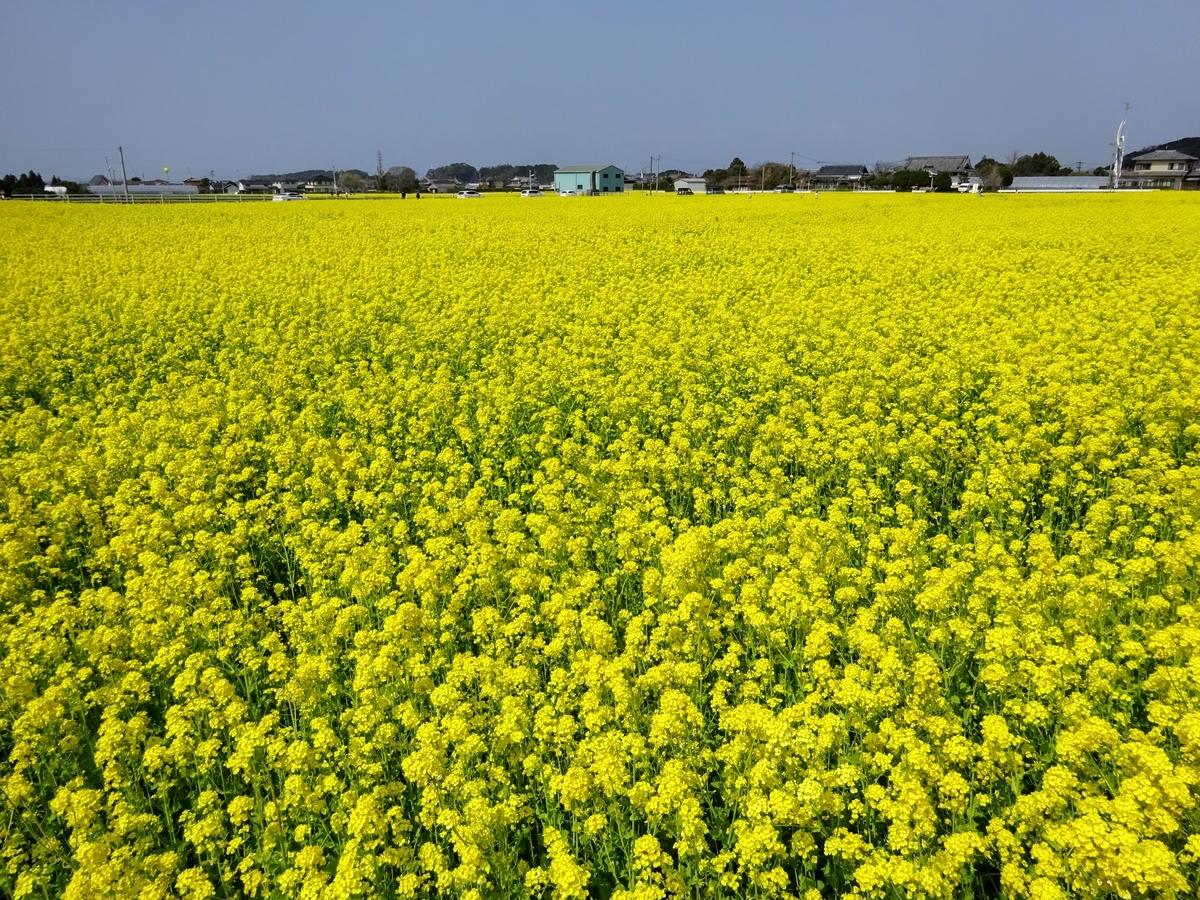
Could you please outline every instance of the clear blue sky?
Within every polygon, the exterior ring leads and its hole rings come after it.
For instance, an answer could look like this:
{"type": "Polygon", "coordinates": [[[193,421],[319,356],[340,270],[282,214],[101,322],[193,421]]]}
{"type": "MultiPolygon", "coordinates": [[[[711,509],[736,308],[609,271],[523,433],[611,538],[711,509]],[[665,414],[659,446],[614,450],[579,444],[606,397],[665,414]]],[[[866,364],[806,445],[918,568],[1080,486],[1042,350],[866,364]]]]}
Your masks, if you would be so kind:
{"type": "Polygon", "coordinates": [[[338,165],[373,170],[378,149],[386,165],[405,164],[419,170],[461,159],[475,165],[610,162],[635,170],[661,154],[663,167],[697,170],[726,164],[735,154],[751,164],[768,159],[870,164],[912,155],[1050,152],[1064,163],[1106,164],[1125,100],[1130,103],[1128,149],[1200,133],[1200,1],[1168,0],[1151,5],[1103,0],[976,2],[738,3],[518,2],[358,3],[299,2],[2,0],[0,68],[0,172],[37,169],[46,177],[90,178],[123,143],[131,174],[245,175],[338,165]]]}

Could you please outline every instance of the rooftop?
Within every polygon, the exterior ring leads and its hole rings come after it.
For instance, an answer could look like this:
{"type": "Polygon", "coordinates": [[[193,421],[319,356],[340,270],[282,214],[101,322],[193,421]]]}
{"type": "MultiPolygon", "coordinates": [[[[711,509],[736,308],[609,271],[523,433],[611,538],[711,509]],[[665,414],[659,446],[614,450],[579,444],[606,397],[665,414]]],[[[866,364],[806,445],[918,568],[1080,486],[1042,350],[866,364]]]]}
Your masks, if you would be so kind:
{"type": "Polygon", "coordinates": [[[970,169],[972,165],[969,156],[919,156],[909,157],[905,165],[906,170],[933,169],[938,172],[947,171],[956,171],[970,169]]]}
{"type": "Polygon", "coordinates": [[[1198,158],[1175,150],[1158,150],[1128,158],[1131,160],[1150,162],[1155,161],[1193,161],[1198,158]]]}
{"type": "Polygon", "coordinates": [[[565,166],[555,169],[555,173],[588,173],[605,169],[611,168],[619,170],[621,168],[614,165],[608,164],[602,164],[600,165],[565,166]]]}

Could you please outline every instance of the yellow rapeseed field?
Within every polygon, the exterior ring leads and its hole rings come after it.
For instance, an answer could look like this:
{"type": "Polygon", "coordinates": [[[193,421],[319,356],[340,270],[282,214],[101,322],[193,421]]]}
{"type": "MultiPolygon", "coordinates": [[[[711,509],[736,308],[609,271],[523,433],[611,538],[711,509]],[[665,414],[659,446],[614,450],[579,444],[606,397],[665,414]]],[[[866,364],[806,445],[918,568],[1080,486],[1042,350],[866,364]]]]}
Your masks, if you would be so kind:
{"type": "Polygon", "coordinates": [[[1200,196],[728,196],[108,207],[3,203],[0,221],[0,896],[84,898],[726,898],[1197,897],[1200,865],[1200,196]]]}

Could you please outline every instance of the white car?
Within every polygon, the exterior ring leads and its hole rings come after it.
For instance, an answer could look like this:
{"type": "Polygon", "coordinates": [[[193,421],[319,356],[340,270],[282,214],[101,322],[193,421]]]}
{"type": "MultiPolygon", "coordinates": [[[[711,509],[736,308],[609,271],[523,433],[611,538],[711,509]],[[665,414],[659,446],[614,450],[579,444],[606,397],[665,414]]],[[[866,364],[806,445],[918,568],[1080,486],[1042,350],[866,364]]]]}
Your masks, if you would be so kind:
{"type": "Polygon", "coordinates": [[[479,192],[475,190],[465,190],[457,192],[457,199],[469,199],[482,198],[483,195],[479,192]]]}
{"type": "Polygon", "coordinates": [[[534,189],[528,189],[520,191],[520,196],[524,198],[542,197],[545,195],[540,190],[534,189]]]}
{"type": "Polygon", "coordinates": [[[568,189],[559,191],[559,196],[568,197],[575,196],[579,196],[579,192],[576,190],[572,190],[568,189]]]}
{"type": "Polygon", "coordinates": [[[284,192],[277,194],[272,198],[274,202],[281,202],[299,200],[307,200],[308,198],[302,194],[294,192],[284,192]]]}

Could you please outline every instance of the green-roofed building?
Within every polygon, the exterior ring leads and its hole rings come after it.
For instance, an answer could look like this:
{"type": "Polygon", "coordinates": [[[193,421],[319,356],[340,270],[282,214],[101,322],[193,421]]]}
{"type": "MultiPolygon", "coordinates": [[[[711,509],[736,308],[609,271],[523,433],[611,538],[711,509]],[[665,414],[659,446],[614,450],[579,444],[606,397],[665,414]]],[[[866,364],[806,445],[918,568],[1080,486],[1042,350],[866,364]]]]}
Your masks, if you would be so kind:
{"type": "Polygon", "coordinates": [[[620,193],[624,188],[624,171],[618,167],[610,165],[598,165],[596,166],[567,166],[555,170],[554,175],[555,190],[559,192],[569,191],[586,194],[620,193]]]}

